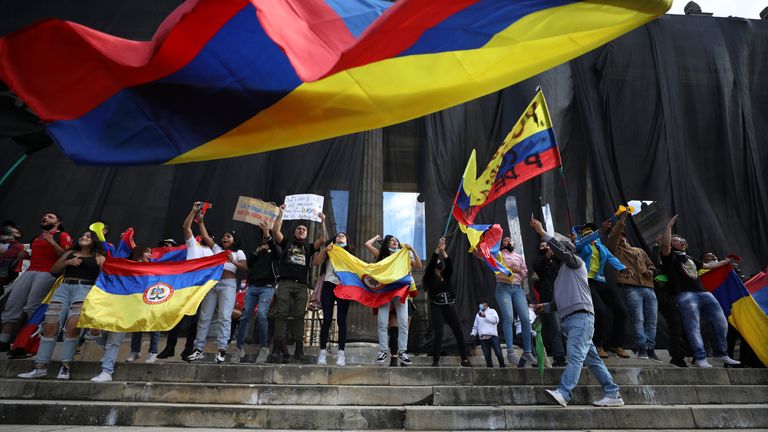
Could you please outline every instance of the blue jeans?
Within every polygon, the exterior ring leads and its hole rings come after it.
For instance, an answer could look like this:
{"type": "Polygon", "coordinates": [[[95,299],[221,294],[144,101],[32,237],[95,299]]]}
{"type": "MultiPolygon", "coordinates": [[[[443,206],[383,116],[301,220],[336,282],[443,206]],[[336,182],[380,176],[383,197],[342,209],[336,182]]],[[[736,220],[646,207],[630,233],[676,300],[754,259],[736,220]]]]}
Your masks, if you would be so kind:
{"type": "MultiPolygon", "coordinates": [[[[104,347],[104,353],[101,360],[101,365],[102,371],[111,375],[113,374],[121,342],[126,333],[118,332],[102,332],[106,337],[104,339],[105,346],[104,347]]],[[[134,333],[139,335],[142,333],[134,333]]]]}
{"type": "Polygon", "coordinates": [[[378,307],[377,326],[380,351],[387,352],[389,349],[389,335],[388,330],[390,306],[394,307],[396,314],[398,326],[398,354],[407,351],[408,339],[408,302],[401,303],[400,296],[396,296],[390,301],[378,307]]]}
{"type": "Polygon", "coordinates": [[[211,322],[215,311],[219,325],[217,338],[218,350],[226,350],[229,341],[231,330],[231,317],[235,302],[236,292],[236,279],[222,279],[208,292],[201,303],[194,347],[198,350],[203,351],[211,322]]]}
{"type": "Polygon", "coordinates": [[[561,327],[567,339],[567,364],[557,389],[567,401],[573,397],[572,391],[578,383],[583,364],[587,366],[601,385],[605,396],[618,397],[619,393],[619,386],[614,383],[610,373],[597,353],[596,348],[592,340],[594,332],[595,318],[591,313],[580,312],[566,316],[561,322],[561,327]]]}
{"type": "MultiPolygon", "coordinates": [[[[91,288],[91,285],[73,284],[61,284],[56,290],[51,299],[48,308],[45,314],[45,324],[58,324],[60,328],[66,328],[66,322],[73,319],[76,323],[79,318],[83,302],[91,288]]],[[[36,358],[36,363],[45,365],[49,364],[56,342],[58,333],[52,337],[48,337],[42,336],[36,358]]],[[[69,363],[73,361],[77,348],[79,337],[70,338],[65,335],[61,357],[62,363],[69,363]]]]}
{"type": "Polygon", "coordinates": [[[245,335],[255,307],[258,303],[258,309],[256,313],[258,334],[258,344],[263,347],[267,347],[268,343],[268,312],[275,293],[275,288],[272,286],[260,286],[250,285],[246,291],[244,309],[241,315],[237,331],[237,348],[240,349],[244,346],[245,335]]]}
{"type": "Polygon", "coordinates": [[[626,285],[622,287],[624,295],[625,303],[627,307],[637,347],[639,351],[646,351],[655,349],[657,325],[658,303],[653,288],[626,285]]]}
{"type": "Polygon", "coordinates": [[[497,302],[501,310],[503,322],[503,329],[507,351],[513,350],[514,324],[514,316],[517,315],[521,322],[521,336],[523,347],[523,352],[532,353],[531,340],[531,325],[528,310],[528,304],[525,293],[520,285],[512,285],[498,281],[495,293],[497,302]]]}
{"type": "Polygon", "coordinates": [[[682,319],[682,323],[695,360],[704,360],[707,356],[700,330],[700,321],[702,314],[712,326],[714,339],[712,345],[713,353],[715,357],[727,355],[727,346],[726,335],[728,328],[728,324],[721,307],[719,303],[711,293],[705,292],[683,292],[677,295],[676,300],[682,319]]]}
{"type": "Polygon", "coordinates": [[[144,333],[148,333],[150,336],[150,340],[149,353],[158,353],[158,348],[160,336],[160,332],[155,331],[155,332],[136,332],[132,334],[131,341],[131,352],[135,352],[137,353],[141,352],[141,344],[144,333]]]}
{"type": "Polygon", "coordinates": [[[485,362],[487,367],[492,368],[493,366],[491,352],[491,348],[495,354],[497,358],[499,363],[499,367],[505,367],[504,359],[500,345],[498,336],[495,335],[488,339],[480,339],[481,348],[484,356],[485,362]]]}

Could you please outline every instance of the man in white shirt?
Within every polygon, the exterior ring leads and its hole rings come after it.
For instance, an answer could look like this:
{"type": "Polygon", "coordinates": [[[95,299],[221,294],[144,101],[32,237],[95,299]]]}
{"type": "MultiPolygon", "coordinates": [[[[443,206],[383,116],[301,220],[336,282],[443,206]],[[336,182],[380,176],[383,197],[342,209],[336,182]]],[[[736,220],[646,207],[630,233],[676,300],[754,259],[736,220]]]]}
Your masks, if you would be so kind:
{"type": "Polygon", "coordinates": [[[471,334],[471,336],[479,335],[481,346],[487,367],[493,367],[491,353],[492,348],[499,362],[499,367],[505,367],[504,359],[501,348],[498,336],[498,328],[499,317],[496,311],[489,307],[488,301],[482,300],[479,305],[479,311],[475,318],[471,334]]]}

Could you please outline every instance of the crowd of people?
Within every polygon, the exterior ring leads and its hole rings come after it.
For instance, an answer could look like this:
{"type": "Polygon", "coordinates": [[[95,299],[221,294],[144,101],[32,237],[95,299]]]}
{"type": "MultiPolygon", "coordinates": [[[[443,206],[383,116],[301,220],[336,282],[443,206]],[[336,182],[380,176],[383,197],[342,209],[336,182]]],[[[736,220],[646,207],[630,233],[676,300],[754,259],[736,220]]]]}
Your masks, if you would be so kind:
{"type": "MultiPolygon", "coordinates": [[[[541,240],[532,263],[537,296],[524,288],[530,277],[524,256],[516,252],[511,237],[503,238],[498,258],[510,272],[496,274],[496,311],[486,299],[481,301],[469,337],[478,337],[487,366],[492,367],[492,351],[499,366],[537,364],[532,344],[532,312],[540,316],[543,336],[554,366],[566,367],[559,388],[549,392],[553,399],[565,407],[584,363],[603,385],[606,397],[601,405],[615,406],[621,398],[602,360],[611,352],[622,359],[631,356],[626,347],[634,348],[639,359],[662,362],[656,352],[656,335],[659,310],[669,325],[671,364],[687,368],[686,356],[692,357],[694,367],[710,368],[701,329],[702,319],[712,325],[711,358],[725,365],[740,364],[729,356],[726,338],[728,323],[717,300],[700,286],[699,271],[733,264],[732,258],[717,260],[712,253],[702,254],[703,261],[690,257],[685,239],[671,233],[677,217],[671,218],[658,244],[658,257],[651,258],[646,250],[631,245],[625,231],[627,211],[599,226],[590,223],[574,228],[568,237],[552,238],[535,219],[530,224],[541,240]],[[514,357],[515,321],[520,329],[521,359],[514,357]],[[507,354],[503,357],[498,328],[502,328],[507,354]],[[605,279],[610,267],[615,273],[615,283],[605,279]],[[628,327],[632,340],[623,340],[628,327]]],[[[195,202],[182,225],[187,259],[206,257],[226,250],[229,254],[220,279],[201,302],[197,314],[188,316],[167,334],[166,347],[159,353],[160,332],[151,332],[147,362],[174,357],[178,334],[186,325],[188,338],[181,359],[190,362],[202,360],[212,323],[217,323],[215,362],[223,363],[232,339],[237,349],[229,355],[237,361],[244,356],[249,323],[255,318],[255,353],[268,352],[267,362],[289,362],[288,345],[294,345],[293,359],[304,359],[304,317],[309,299],[312,266],[320,269],[313,291],[323,313],[317,364],[327,365],[329,335],[334,317],[338,328],[336,365],[345,366],[346,320],[351,301],[336,296],[340,281],[327,254],[331,247],[353,250],[347,233],[338,233],[328,241],[322,212],[317,240],[308,239],[308,225],[298,225],[290,234],[284,234],[282,209],[272,225],[260,224],[260,243],[246,253],[237,233],[229,230],[216,237],[207,230],[201,203],[195,202]],[[246,286],[234,329],[233,317],[238,290],[238,273],[245,276],[246,286]]],[[[88,229],[74,239],[65,231],[60,215],[49,211],[40,220],[41,233],[32,240],[27,251],[21,242],[22,232],[14,223],[5,223],[0,234],[0,283],[10,291],[3,297],[0,352],[17,350],[12,344],[22,325],[40,306],[58,276],[64,278],[53,293],[40,328],[40,342],[33,369],[18,376],[25,378],[45,378],[56,341],[62,338],[61,363],[57,378],[66,380],[84,331],[105,346],[101,372],[93,381],[111,381],[123,334],[79,329],[77,323],[85,299],[107,256],[98,234],[109,235],[108,224],[100,234],[88,229]],[[22,260],[29,260],[29,267],[20,273],[22,260]]],[[[422,283],[428,298],[433,335],[432,354],[434,367],[440,364],[444,324],[448,325],[455,336],[462,366],[470,366],[467,338],[455,308],[457,288],[452,281],[453,263],[446,250],[446,239],[441,237],[426,266],[422,283]]],[[[378,347],[375,363],[409,364],[408,335],[411,302],[397,297],[377,308],[378,347]]],[[[416,251],[389,234],[383,238],[377,235],[363,244],[377,262],[406,247],[410,250],[412,269],[424,267],[416,251]]],[[[140,359],[142,333],[132,333],[128,362],[140,359]]],[[[152,261],[152,249],[136,245],[129,259],[136,261],[152,261]]],[[[163,239],[159,246],[176,247],[174,239],[163,239]]]]}

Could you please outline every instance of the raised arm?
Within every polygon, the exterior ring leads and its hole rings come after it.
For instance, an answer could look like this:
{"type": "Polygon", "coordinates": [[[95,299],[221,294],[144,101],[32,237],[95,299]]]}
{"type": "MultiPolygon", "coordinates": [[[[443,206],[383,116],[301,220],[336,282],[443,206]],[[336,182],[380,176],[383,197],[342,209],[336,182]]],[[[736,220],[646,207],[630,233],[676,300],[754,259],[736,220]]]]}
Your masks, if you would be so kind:
{"type": "Polygon", "coordinates": [[[182,227],[185,241],[190,239],[194,237],[191,227],[195,215],[202,207],[202,202],[195,202],[192,207],[184,222],[182,227]]]}
{"type": "Polygon", "coordinates": [[[279,208],[279,212],[277,217],[274,222],[272,232],[272,234],[277,244],[282,244],[284,237],[281,231],[283,220],[283,211],[285,207],[285,204],[283,204],[277,208],[279,208]]]}
{"type": "Polygon", "coordinates": [[[325,221],[325,217],[324,213],[320,212],[318,216],[321,220],[320,225],[321,223],[321,235],[319,239],[315,240],[314,245],[314,250],[320,251],[324,244],[326,240],[327,236],[325,221]]]}
{"type": "Polygon", "coordinates": [[[406,244],[405,247],[411,251],[412,257],[411,263],[412,267],[419,270],[423,269],[423,264],[415,249],[410,244],[406,244]]]}
{"type": "Polygon", "coordinates": [[[211,238],[205,226],[203,217],[201,216],[198,223],[198,228],[201,236],[202,242],[207,247],[211,248],[215,245],[215,241],[211,238]]]}
{"type": "Polygon", "coordinates": [[[674,226],[678,216],[676,215],[671,218],[666,227],[662,237],[661,244],[661,253],[664,257],[670,255],[671,251],[671,246],[672,226],[674,226]]]}
{"type": "Polygon", "coordinates": [[[377,235],[365,242],[364,247],[375,257],[373,258],[378,258],[379,256],[379,251],[374,245],[375,242],[381,240],[381,237],[378,233],[377,235]]]}
{"type": "Polygon", "coordinates": [[[582,261],[574,254],[553,237],[549,236],[543,228],[541,222],[535,219],[531,219],[530,225],[534,230],[549,246],[554,256],[571,268],[577,269],[583,265],[582,261]]]}
{"type": "Polygon", "coordinates": [[[613,254],[618,249],[619,240],[624,229],[625,228],[628,212],[623,212],[619,218],[617,222],[613,227],[606,241],[606,246],[613,254]]]}

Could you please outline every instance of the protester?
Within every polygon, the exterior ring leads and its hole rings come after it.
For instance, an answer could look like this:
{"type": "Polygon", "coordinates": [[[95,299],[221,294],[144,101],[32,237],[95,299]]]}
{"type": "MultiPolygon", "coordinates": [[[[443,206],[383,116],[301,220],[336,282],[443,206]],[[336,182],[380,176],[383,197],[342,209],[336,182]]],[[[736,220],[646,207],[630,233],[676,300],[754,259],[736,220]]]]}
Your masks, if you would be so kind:
{"type": "Polygon", "coordinates": [[[24,251],[24,245],[16,238],[21,236],[20,230],[11,222],[6,222],[0,228],[0,295],[3,294],[4,287],[16,279],[17,275],[16,268],[19,259],[19,255],[24,251]]]}
{"type": "MultiPolygon", "coordinates": [[[[398,335],[398,349],[397,356],[401,364],[408,365],[412,363],[407,352],[409,319],[408,314],[408,304],[397,295],[385,304],[378,307],[377,314],[377,322],[379,345],[379,353],[375,359],[375,363],[384,363],[388,357],[389,334],[388,329],[390,309],[394,308],[397,319],[398,335]]],[[[382,239],[379,234],[365,242],[366,249],[372,254],[377,262],[383,260],[401,249],[401,245],[398,239],[391,235],[386,235],[378,249],[373,244],[382,239]]],[[[422,269],[423,265],[417,253],[410,244],[403,245],[412,253],[412,268],[422,269]]]]}
{"type": "Polygon", "coordinates": [[[498,328],[499,317],[496,311],[489,307],[489,303],[485,300],[481,300],[479,306],[479,311],[475,316],[472,330],[469,336],[479,336],[481,347],[485,359],[486,367],[493,368],[491,352],[492,348],[497,358],[500,368],[504,368],[505,364],[498,336],[498,328]]]}
{"type": "Polygon", "coordinates": [[[336,359],[336,364],[343,367],[346,363],[345,352],[347,327],[346,319],[350,304],[350,300],[338,298],[335,294],[335,289],[341,282],[336,275],[331,261],[326,259],[328,251],[333,247],[339,247],[349,251],[351,250],[346,233],[341,232],[335,235],[333,242],[316,254],[312,264],[316,266],[321,266],[320,275],[323,281],[321,288],[320,298],[323,312],[323,317],[320,335],[320,351],[318,357],[318,365],[327,365],[327,345],[333,314],[334,302],[337,306],[336,320],[338,328],[338,351],[336,359]]]}
{"type": "Polygon", "coordinates": [[[534,309],[537,314],[545,313],[551,310],[558,310],[561,317],[561,324],[567,340],[567,363],[557,389],[545,391],[561,406],[566,407],[573,396],[572,391],[578,383],[582,367],[585,363],[602,387],[605,397],[592,403],[597,406],[614,407],[623,406],[624,402],[619,393],[619,386],[615,384],[610,373],[599,356],[592,340],[594,329],[595,316],[589,285],[587,268],[584,261],[576,255],[576,250],[572,243],[566,240],[562,243],[546,233],[538,220],[531,218],[530,225],[534,230],[549,246],[556,260],[561,263],[554,285],[553,302],[535,304],[534,309]]]}
{"type": "Polygon", "coordinates": [[[448,324],[454,334],[461,359],[461,366],[470,367],[471,365],[459,319],[454,306],[456,296],[451,281],[453,270],[452,262],[446,251],[446,238],[441,238],[426,268],[422,283],[429,296],[430,302],[430,310],[433,328],[433,357],[432,366],[439,366],[439,361],[443,335],[443,324],[448,324]]]}
{"type": "MultiPolygon", "coordinates": [[[[527,308],[529,303],[522,285],[528,274],[527,268],[523,256],[513,251],[515,246],[510,237],[503,237],[498,259],[511,271],[510,277],[502,273],[496,273],[496,298],[503,318],[502,322],[507,352],[507,359],[510,364],[517,363],[514,353],[514,320],[517,315],[521,320],[523,334],[531,334],[531,323],[529,319],[527,308]]],[[[536,360],[532,353],[531,338],[522,337],[523,349],[522,359],[532,364],[536,364],[536,360]]]]}
{"type": "MultiPolygon", "coordinates": [[[[133,362],[141,357],[140,350],[141,352],[142,337],[145,332],[134,332],[131,338],[131,351],[129,355],[126,359],[126,362],[133,362]]],[[[132,250],[129,259],[133,261],[142,262],[150,262],[152,257],[152,252],[150,247],[135,246],[132,250]]],[[[145,363],[153,363],[156,361],[158,354],[158,348],[160,336],[160,332],[154,331],[156,332],[146,332],[149,333],[150,341],[149,351],[145,363]]]]}
{"type": "MultiPolygon", "coordinates": [[[[537,255],[533,262],[533,267],[535,272],[539,279],[538,290],[540,303],[548,303],[553,301],[553,297],[554,283],[559,270],[560,263],[555,260],[552,252],[546,242],[540,242],[539,246],[537,250],[537,255]]],[[[552,311],[548,313],[543,313],[541,317],[542,323],[542,337],[553,356],[553,366],[558,367],[566,366],[565,353],[562,334],[558,312],[552,311]]]]}
{"type": "Polygon", "coordinates": [[[55,213],[50,212],[43,215],[40,224],[42,233],[31,242],[32,257],[25,251],[21,251],[18,255],[19,259],[30,258],[30,267],[14,281],[1,316],[2,322],[2,328],[0,332],[0,352],[9,351],[11,338],[23,321],[34,313],[40,305],[43,299],[48,293],[55,279],[50,272],[53,265],[72,245],[72,240],[69,234],[64,231],[61,218],[55,213]]]}
{"type": "Polygon", "coordinates": [[[718,301],[711,293],[704,291],[699,278],[698,270],[718,268],[730,264],[730,258],[720,261],[704,263],[691,257],[686,253],[688,245],[684,238],[679,235],[672,235],[672,227],[677,220],[677,216],[673,216],[667,225],[661,243],[661,257],[665,272],[670,280],[667,286],[673,293],[682,317],[682,323],[689,343],[693,351],[694,365],[703,368],[712,367],[707,361],[707,355],[701,334],[700,321],[702,317],[709,322],[713,330],[712,350],[714,355],[713,359],[726,365],[736,365],[741,363],[730,358],[727,353],[727,344],[726,337],[728,326],[726,318],[718,301]]]}
{"type": "Polygon", "coordinates": [[[200,305],[194,347],[194,351],[184,359],[192,362],[203,358],[206,340],[214,313],[216,313],[217,321],[219,325],[217,335],[218,350],[215,359],[216,363],[224,363],[231,332],[231,322],[237,288],[236,270],[247,271],[247,259],[244,253],[240,248],[240,241],[238,235],[233,231],[225,232],[220,239],[220,244],[216,244],[207,231],[204,222],[203,215],[199,215],[199,229],[204,244],[211,249],[213,253],[228,251],[228,261],[224,263],[222,275],[218,283],[206,294],[200,305]]]}
{"type": "Polygon", "coordinates": [[[625,330],[627,313],[620,293],[615,287],[607,283],[604,275],[606,263],[626,277],[630,277],[630,271],[603,245],[600,237],[601,233],[593,223],[588,223],[576,229],[578,235],[575,244],[576,250],[582,260],[586,263],[588,271],[588,279],[595,312],[595,324],[594,341],[601,359],[609,357],[603,347],[608,343],[608,350],[623,358],[629,358],[629,354],[623,350],[623,338],[625,330]],[[613,318],[613,328],[611,328],[609,319],[609,308],[613,318]]]}
{"type": "Polygon", "coordinates": [[[259,226],[261,233],[261,242],[258,248],[247,257],[248,276],[247,281],[248,287],[245,295],[244,308],[239,321],[236,340],[237,354],[238,359],[242,359],[245,353],[244,348],[245,338],[249,322],[254,314],[254,310],[258,304],[256,325],[257,341],[256,358],[262,349],[268,349],[268,312],[274,297],[277,284],[277,275],[274,264],[282,257],[283,250],[274,240],[271,229],[265,224],[259,226]]]}
{"type": "Polygon", "coordinates": [[[53,265],[50,270],[53,275],[63,275],[63,280],[53,295],[45,315],[40,345],[36,358],[36,365],[31,371],[17,375],[21,378],[40,378],[47,376],[47,370],[60,330],[64,329],[64,341],[61,357],[61,366],[56,379],[68,380],[70,376],[70,366],[73,361],[81,331],[77,326],[84,300],[97,278],[105,259],[102,245],[94,231],[86,231],[79,238],[73,250],[62,255],[53,265]]]}
{"type": "Polygon", "coordinates": [[[630,271],[630,275],[619,274],[617,281],[618,285],[622,292],[629,312],[630,322],[633,330],[638,352],[636,356],[640,359],[649,359],[655,362],[661,362],[655,352],[658,304],[654,289],[654,278],[656,269],[647,253],[642,249],[630,245],[624,232],[628,212],[623,212],[609,234],[606,246],[630,271]]]}
{"type": "Polygon", "coordinates": [[[269,362],[282,362],[282,352],[286,345],[286,331],[289,319],[292,318],[292,334],[295,343],[294,354],[294,360],[303,361],[304,318],[308,298],[309,282],[309,273],[312,255],[320,249],[325,240],[324,231],[325,214],[319,213],[321,232],[320,238],[313,243],[308,240],[308,230],[306,225],[298,225],[294,230],[290,240],[281,233],[284,204],[275,222],[273,234],[277,243],[282,247],[283,253],[279,267],[279,283],[276,296],[276,314],[273,349],[268,358],[269,362]]]}

